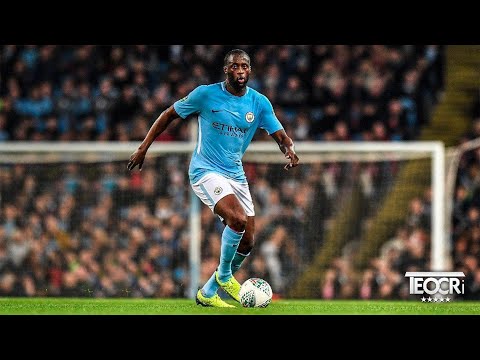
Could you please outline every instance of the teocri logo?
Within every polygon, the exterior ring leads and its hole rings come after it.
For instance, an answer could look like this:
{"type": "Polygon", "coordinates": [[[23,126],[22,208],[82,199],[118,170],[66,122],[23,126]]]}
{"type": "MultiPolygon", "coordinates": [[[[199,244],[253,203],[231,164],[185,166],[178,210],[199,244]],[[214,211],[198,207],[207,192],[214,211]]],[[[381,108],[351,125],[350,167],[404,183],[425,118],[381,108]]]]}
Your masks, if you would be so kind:
{"type": "Polygon", "coordinates": [[[406,272],[404,277],[409,277],[409,291],[411,295],[423,295],[421,299],[422,302],[450,302],[455,296],[464,294],[464,280],[465,274],[462,272],[406,272]]]}

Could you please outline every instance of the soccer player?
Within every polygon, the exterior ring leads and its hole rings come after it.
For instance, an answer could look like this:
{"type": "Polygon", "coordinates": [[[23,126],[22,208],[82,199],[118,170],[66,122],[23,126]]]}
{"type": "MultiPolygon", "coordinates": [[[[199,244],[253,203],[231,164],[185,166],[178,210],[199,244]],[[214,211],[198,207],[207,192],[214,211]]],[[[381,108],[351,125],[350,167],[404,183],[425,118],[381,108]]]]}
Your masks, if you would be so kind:
{"type": "Polygon", "coordinates": [[[277,118],[270,102],[265,96],[247,86],[251,69],[250,56],[244,51],[236,48],[227,53],[224,60],[225,81],[208,85],[200,85],[185,97],[175,102],[156,119],[138,148],[131,156],[127,166],[128,170],[132,170],[138,165],[141,171],[148,148],[173,120],[179,117],[184,119],[193,114],[198,114],[198,140],[192,156],[189,168],[190,183],[195,193],[225,224],[221,240],[221,253],[217,269],[196,295],[197,304],[212,307],[235,307],[221,299],[217,292],[220,287],[239,303],[240,285],[233,275],[239,268],[254,246],[254,207],[242,163],[242,158],[258,127],[264,129],[276,142],[288,161],[284,168],[288,170],[298,165],[299,159],[294,149],[294,144],[277,118]]]}

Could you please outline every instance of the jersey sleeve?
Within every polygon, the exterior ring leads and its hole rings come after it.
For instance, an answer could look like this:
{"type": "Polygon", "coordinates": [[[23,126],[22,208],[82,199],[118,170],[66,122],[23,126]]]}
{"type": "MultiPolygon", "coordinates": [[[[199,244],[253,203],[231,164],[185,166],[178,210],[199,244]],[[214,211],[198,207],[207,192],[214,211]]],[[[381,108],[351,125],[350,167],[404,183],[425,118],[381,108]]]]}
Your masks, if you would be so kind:
{"type": "Polygon", "coordinates": [[[173,105],[175,110],[180,117],[184,119],[190,115],[196,113],[200,112],[203,100],[204,100],[206,87],[205,85],[201,85],[196,88],[188,94],[188,95],[181,99],[176,101],[173,105]]]}
{"type": "Polygon", "coordinates": [[[269,135],[284,128],[276,116],[272,105],[270,101],[264,96],[262,96],[261,105],[261,119],[259,127],[265,130],[269,135]]]}

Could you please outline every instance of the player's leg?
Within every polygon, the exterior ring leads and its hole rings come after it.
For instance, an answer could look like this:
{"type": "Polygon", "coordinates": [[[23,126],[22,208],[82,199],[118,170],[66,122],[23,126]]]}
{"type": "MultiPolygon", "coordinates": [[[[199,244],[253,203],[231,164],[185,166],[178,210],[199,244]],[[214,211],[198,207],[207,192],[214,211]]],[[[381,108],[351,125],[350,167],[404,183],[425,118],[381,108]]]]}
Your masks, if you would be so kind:
{"type": "Polygon", "coordinates": [[[250,253],[254,245],[255,220],[254,216],[255,216],[254,206],[248,183],[239,183],[230,179],[229,182],[234,192],[241,204],[247,216],[247,222],[244,235],[237,250],[237,252],[232,263],[232,273],[236,273],[245,259],[250,253]]]}
{"type": "Polygon", "coordinates": [[[215,208],[215,213],[224,219],[226,225],[222,234],[220,262],[218,269],[218,276],[221,282],[227,281],[232,275],[232,262],[246,230],[247,222],[247,217],[243,208],[235,195],[231,194],[226,196],[218,202],[215,208]]]}
{"type": "MultiPolygon", "coordinates": [[[[235,299],[238,300],[238,292],[236,288],[240,286],[232,276],[231,265],[237,249],[244,232],[247,220],[244,210],[236,197],[233,193],[233,189],[225,178],[217,174],[212,173],[205,176],[196,184],[192,184],[192,188],[199,198],[215,213],[225,221],[226,226],[222,234],[222,239],[220,261],[218,269],[202,288],[197,295],[197,304],[200,296],[200,303],[205,304],[207,299],[220,299],[216,293],[218,289],[217,281],[220,282],[225,291],[235,299]],[[219,276],[218,280],[215,275],[219,276]]],[[[216,304],[207,306],[218,306],[216,304]]]]}
{"type": "Polygon", "coordinates": [[[221,245],[220,260],[218,268],[216,272],[216,280],[223,290],[233,298],[239,302],[239,297],[240,285],[237,280],[233,277],[232,268],[232,263],[237,252],[238,247],[245,232],[247,221],[247,216],[242,206],[237,198],[235,194],[230,194],[221,199],[215,206],[215,213],[225,220],[226,225],[222,234],[221,245]]]}
{"type": "MultiPolygon", "coordinates": [[[[248,183],[242,183],[229,179],[228,181],[234,193],[245,213],[247,217],[247,220],[245,226],[245,232],[233,259],[231,265],[231,269],[232,275],[238,270],[245,259],[250,253],[254,245],[254,236],[255,226],[254,215],[255,217],[254,207],[248,183]]],[[[240,285],[233,276],[229,280],[232,282],[230,292],[217,278],[217,281],[228,294],[238,301],[239,301],[239,295],[240,285]]],[[[221,212],[216,209],[215,212],[225,220],[224,223],[228,224],[228,219],[221,212]]],[[[239,210],[236,210],[237,214],[241,214],[239,210]]],[[[230,206],[229,210],[233,210],[230,206]]]]}
{"type": "MultiPolygon", "coordinates": [[[[247,216],[247,222],[246,229],[238,248],[232,261],[231,267],[232,275],[234,275],[239,269],[246,258],[250,253],[254,245],[254,238],[255,222],[254,216],[247,216]]],[[[220,287],[216,280],[216,274],[215,271],[202,288],[203,294],[208,297],[213,297],[217,292],[220,287]]],[[[223,220],[224,225],[226,225],[225,221],[223,220]]]]}
{"type": "Polygon", "coordinates": [[[232,262],[232,274],[234,274],[238,271],[246,257],[250,255],[250,253],[254,246],[255,216],[247,216],[247,223],[245,231],[236,253],[232,262]]]}

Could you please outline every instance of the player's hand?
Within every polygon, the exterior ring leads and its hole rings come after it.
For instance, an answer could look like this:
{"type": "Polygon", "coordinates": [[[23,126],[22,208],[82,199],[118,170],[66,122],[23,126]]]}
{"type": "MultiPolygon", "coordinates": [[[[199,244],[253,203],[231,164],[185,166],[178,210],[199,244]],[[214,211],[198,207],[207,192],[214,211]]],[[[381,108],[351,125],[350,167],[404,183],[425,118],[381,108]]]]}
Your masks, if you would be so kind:
{"type": "Polygon", "coordinates": [[[285,153],[285,158],[289,159],[290,161],[289,163],[285,165],[284,169],[288,171],[290,169],[294,167],[298,166],[299,159],[298,157],[292,148],[287,148],[286,152],[285,153]]]}
{"type": "Polygon", "coordinates": [[[138,149],[130,156],[130,158],[127,167],[128,170],[132,170],[138,165],[141,172],[142,168],[146,153],[147,152],[142,150],[138,149]]]}

